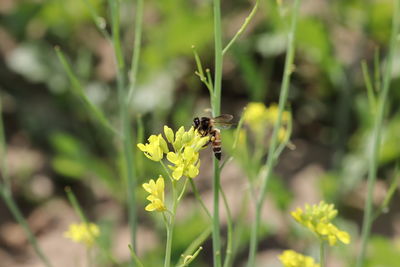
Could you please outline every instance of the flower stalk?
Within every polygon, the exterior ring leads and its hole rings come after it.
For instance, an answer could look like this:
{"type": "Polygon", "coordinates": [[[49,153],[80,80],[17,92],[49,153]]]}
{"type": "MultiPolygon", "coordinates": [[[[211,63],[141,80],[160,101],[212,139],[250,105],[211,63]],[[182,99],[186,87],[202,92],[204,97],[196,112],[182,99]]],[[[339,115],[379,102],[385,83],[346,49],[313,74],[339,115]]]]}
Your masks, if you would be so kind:
{"type": "Polygon", "coordinates": [[[255,259],[258,243],[258,239],[261,217],[261,213],[264,203],[267,188],[271,173],[276,161],[276,157],[274,156],[278,143],[278,133],[281,126],[282,116],[287,100],[289,89],[290,78],[293,71],[293,64],[295,52],[295,36],[297,25],[297,21],[299,10],[300,0],[295,0],[290,30],[288,34],[287,54],[285,61],[284,74],[281,89],[279,100],[279,107],[278,116],[274,126],[274,129],[272,134],[266,166],[266,173],[261,186],[260,194],[257,201],[255,220],[252,227],[250,242],[249,256],[247,266],[252,267],[255,265],[255,259]]]}
{"type": "Polygon", "coordinates": [[[382,133],[384,112],[387,105],[387,102],[390,85],[390,81],[392,76],[392,68],[395,50],[397,43],[400,26],[400,0],[394,1],[392,27],[390,44],[382,90],[379,97],[376,115],[374,119],[372,142],[372,148],[369,161],[367,198],[365,204],[361,241],[361,247],[356,266],[360,267],[364,266],[365,257],[367,245],[369,238],[373,219],[373,209],[372,205],[373,191],[376,180],[377,172],[377,164],[382,133]]]}
{"type": "Polygon", "coordinates": [[[322,241],[321,239],[320,246],[320,265],[321,267],[325,267],[325,241],[322,241]]]}

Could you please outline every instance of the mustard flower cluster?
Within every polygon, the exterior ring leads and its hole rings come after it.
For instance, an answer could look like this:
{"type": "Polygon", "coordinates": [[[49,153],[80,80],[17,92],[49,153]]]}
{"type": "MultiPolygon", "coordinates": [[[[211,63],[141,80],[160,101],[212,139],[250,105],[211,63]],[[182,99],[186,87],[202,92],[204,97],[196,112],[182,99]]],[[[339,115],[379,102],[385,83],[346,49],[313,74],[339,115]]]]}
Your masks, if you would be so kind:
{"type": "Polygon", "coordinates": [[[311,206],[306,203],[305,209],[298,208],[294,211],[291,214],[295,220],[315,233],[321,240],[326,241],[332,246],[336,244],[338,240],[345,244],[350,244],[350,236],[347,232],[339,230],[331,221],[337,216],[338,212],[335,208],[333,204],[328,204],[323,201],[319,202],[321,203],[311,206]]]}
{"type": "MultiPolygon", "coordinates": [[[[248,104],[244,113],[244,120],[245,122],[255,134],[262,134],[267,129],[273,127],[278,117],[279,109],[277,105],[273,104],[267,107],[262,103],[257,102],[253,102],[248,104]]],[[[286,128],[291,119],[291,114],[287,111],[282,112],[282,125],[278,133],[278,140],[282,143],[287,137],[288,133],[286,128]]]]}
{"type": "Polygon", "coordinates": [[[84,245],[88,248],[92,247],[94,244],[96,239],[100,234],[100,230],[98,226],[96,224],[92,223],[80,223],[78,224],[72,224],[70,225],[68,231],[64,232],[64,237],[68,238],[77,243],[80,243],[84,245]]]}
{"type": "MultiPolygon", "coordinates": [[[[146,157],[154,161],[161,162],[165,153],[167,159],[171,164],[168,165],[172,173],[171,175],[174,180],[178,180],[184,176],[191,178],[195,178],[199,173],[200,162],[199,157],[199,152],[209,141],[209,136],[203,137],[192,127],[186,132],[184,127],[180,127],[175,134],[172,129],[167,126],[164,126],[164,133],[166,140],[161,134],[157,135],[151,135],[148,139],[148,143],[144,144],[140,143],[136,146],[144,153],[146,157]]],[[[147,205],[145,209],[148,211],[165,211],[166,209],[164,202],[164,179],[161,175],[157,180],[158,181],[151,180],[147,183],[143,184],[143,188],[150,194],[147,198],[151,203],[147,205]]]]}
{"type": "Polygon", "coordinates": [[[312,257],[306,256],[298,253],[292,250],[285,250],[282,254],[278,256],[279,260],[280,260],[284,267],[320,267],[320,264],[316,263],[312,257]]]}
{"type": "Polygon", "coordinates": [[[165,205],[164,204],[164,178],[160,175],[156,182],[152,179],[148,182],[150,183],[145,183],[141,186],[150,194],[147,198],[151,203],[146,206],[145,209],[147,211],[165,211],[166,209],[165,205]]]}

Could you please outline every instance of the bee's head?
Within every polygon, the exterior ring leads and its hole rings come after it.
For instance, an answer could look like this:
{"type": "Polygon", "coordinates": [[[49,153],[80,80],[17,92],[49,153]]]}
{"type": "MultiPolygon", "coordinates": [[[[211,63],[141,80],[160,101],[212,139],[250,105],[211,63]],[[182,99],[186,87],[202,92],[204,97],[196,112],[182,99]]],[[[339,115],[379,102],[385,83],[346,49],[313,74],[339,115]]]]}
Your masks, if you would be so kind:
{"type": "Polygon", "coordinates": [[[193,125],[195,129],[198,129],[200,125],[200,119],[197,117],[193,119],[193,125]]]}

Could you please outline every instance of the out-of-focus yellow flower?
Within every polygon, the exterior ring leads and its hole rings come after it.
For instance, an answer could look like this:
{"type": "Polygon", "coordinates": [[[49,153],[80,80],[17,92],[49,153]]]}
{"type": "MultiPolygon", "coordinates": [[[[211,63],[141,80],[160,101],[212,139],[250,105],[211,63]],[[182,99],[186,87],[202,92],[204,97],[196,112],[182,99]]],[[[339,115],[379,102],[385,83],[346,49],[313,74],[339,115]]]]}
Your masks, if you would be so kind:
{"type": "Polygon", "coordinates": [[[83,223],[75,224],[75,223],[70,225],[68,231],[64,232],[64,237],[68,238],[77,243],[81,243],[85,245],[85,246],[89,248],[93,246],[97,237],[100,235],[100,230],[98,226],[96,224],[92,223],[83,223]]]}
{"type": "Polygon", "coordinates": [[[320,264],[316,263],[312,257],[302,255],[292,250],[285,250],[282,254],[278,256],[280,260],[284,267],[320,267],[320,264]]]}
{"type": "Polygon", "coordinates": [[[147,211],[165,211],[166,209],[164,202],[164,178],[160,175],[156,182],[152,179],[147,183],[145,183],[141,186],[150,194],[147,198],[151,203],[146,206],[145,209],[147,211]]]}
{"type": "MultiPolygon", "coordinates": [[[[272,124],[273,125],[276,121],[278,118],[279,109],[278,105],[274,104],[271,104],[266,110],[266,116],[268,123],[272,124]]],[[[290,118],[290,113],[287,111],[283,111],[282,116],[282,123],[285,124],[289,122],[290,118]]]]}
{"type": "Polygon", "coordinates": [[[151,135],[148,139],[149,143],[143,144],[141,143],[137,144],[138,148],[142,151],[144,152],[145,156],[154,161],[159,161],[163,158],[163,154],[169,152],[168,147],[166,142],[160,133],[159,135],[151,135]]]}
{"type": "Polygon", "coordinates": [[[305,206],[305,210],[298,208],[294,211],[291,214],[295,220],[315,233],[321,240],[326,241],[332,246],[336,244],[338,239],[345,244],[350,244],[350,236],[347,232],[339,230],[336,226],[330,222],[337,216],[338,212],[335,208],[333,204],[328,204],[322,201],[317,205],[311,206],[307,204],[305,206]]]}
{"type": "MultiPolygon", "coordinates": [[[[267,108],[263,103],[253,102],[248,104],[244,113],[244,119],[245,123],[249,126],[252,131],[257,134],[262,134],[265,130],[269,128],[271,129],[274,125],[278,117],[279,109],[276,104],[272,104],[267,108]]],[[[283,111],[282,116],[282,124],[280,128],[278,134],[278,141],[283,142],[286,138],[288,133],[286,128],[291,119],[290,113],[287,111],[283,111]]]]}
{"type": "Polygon", "coordinates": [[[259,132],[266,128],[267,116],[268,118],[267,110],[266,106],[262,103],[257,102],[253,102],[248,104],[243,115],[244,116],[244,120],[254,132],[259,132]]]}

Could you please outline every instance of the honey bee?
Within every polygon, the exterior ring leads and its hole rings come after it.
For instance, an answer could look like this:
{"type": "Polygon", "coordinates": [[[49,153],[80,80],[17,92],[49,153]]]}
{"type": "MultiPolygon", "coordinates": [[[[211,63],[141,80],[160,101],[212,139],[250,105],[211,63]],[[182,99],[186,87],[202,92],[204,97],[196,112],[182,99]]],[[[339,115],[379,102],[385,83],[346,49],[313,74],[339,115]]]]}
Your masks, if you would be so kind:
{"type": "Polygon", "coordinates": [[[221,137],[220,130],[216,127],[223,128],[228,127],[233,124],[229,122],[233,119],[233,116],[229,114],[223,114],[214,118],[208,117],[203,117],[199,118],[199,117],[194,118],[193,123],[194,129],[198,131],[202,136],[210,136],[210,141],[204,146],[206,146],[210,143],[212,144],[212,148],[215,156],[219,161],[221,158],[221,137]]]}

